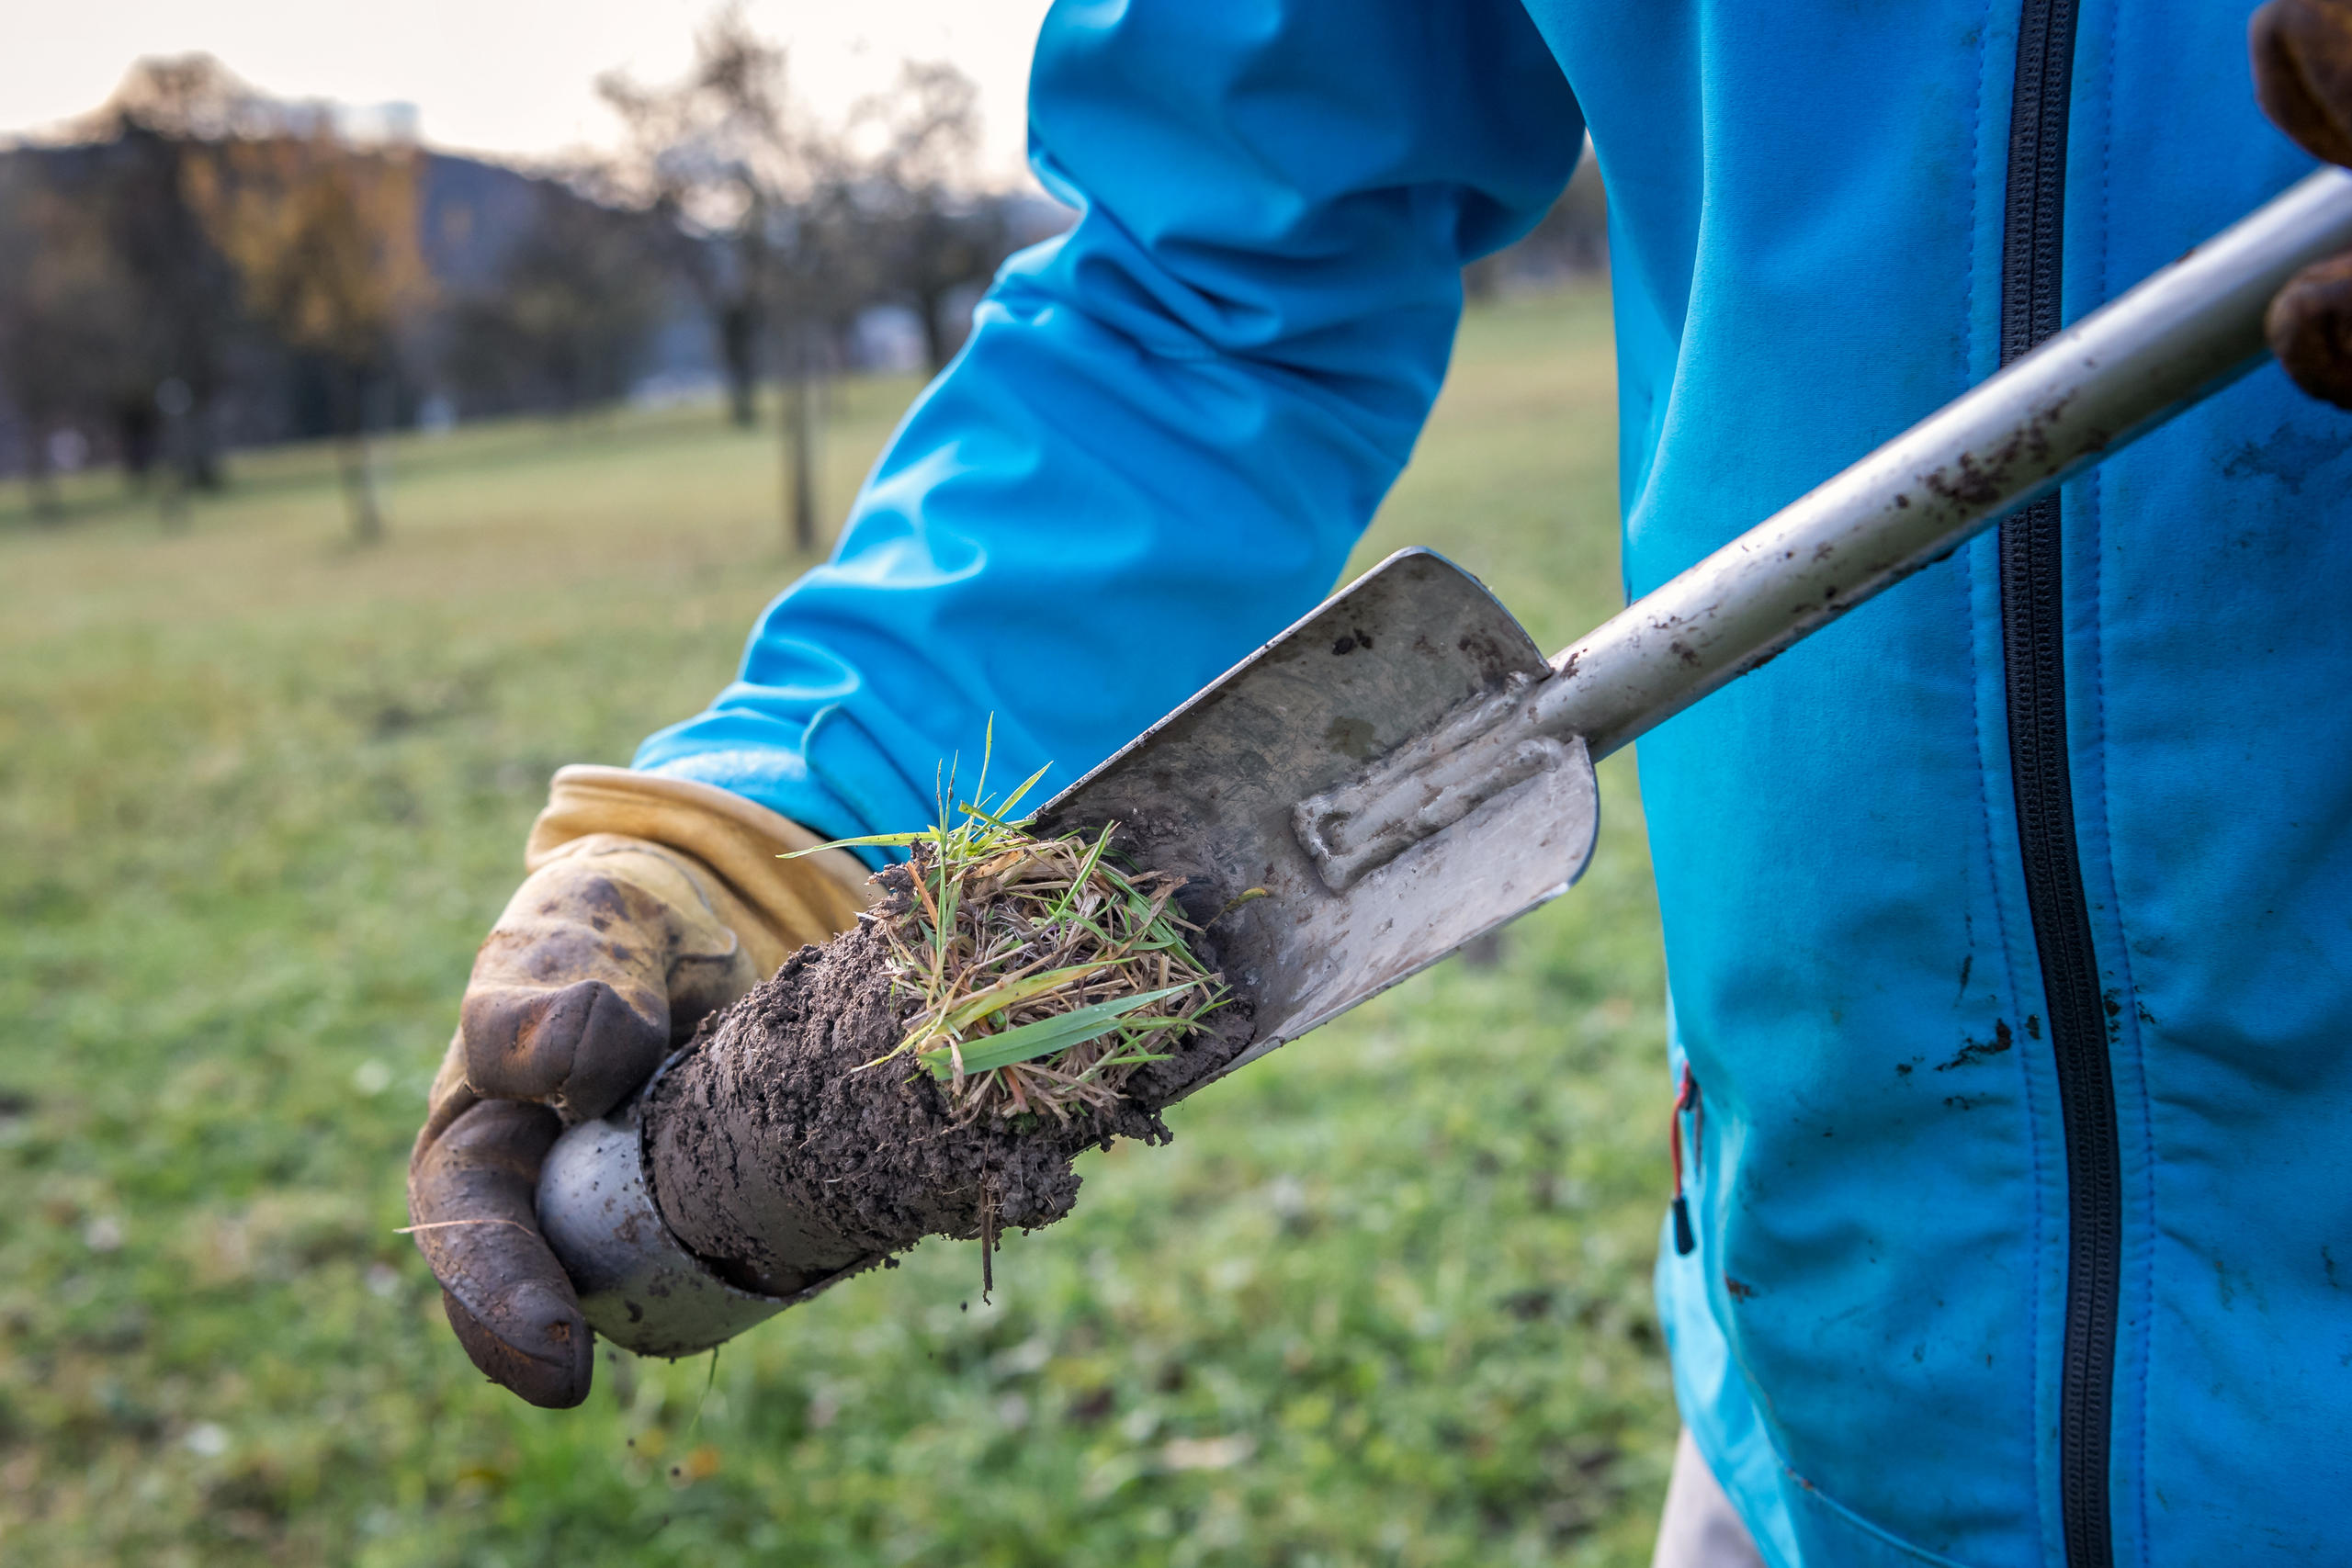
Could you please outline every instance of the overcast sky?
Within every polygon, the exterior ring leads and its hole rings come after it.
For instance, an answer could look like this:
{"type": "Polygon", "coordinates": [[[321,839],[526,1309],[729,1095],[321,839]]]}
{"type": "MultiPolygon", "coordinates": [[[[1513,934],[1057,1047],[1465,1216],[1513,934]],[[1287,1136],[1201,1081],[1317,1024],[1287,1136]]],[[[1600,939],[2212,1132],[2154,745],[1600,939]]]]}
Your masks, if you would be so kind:
{"type": "MultiPolygon", "coordinates": [[[[670,79],[687,66],[695,30],[713,11],[712,0],[404,0],[387,6],[314,0],[47,0],[12,6],[0,54],[0,135],[35,130],[94,108],[106,99],[136,57],[206,51],[258,88],[279,97],[416,105],[424,140],[438,147],[527,157],[613,143],[617,130],[592,90],[597,73],[620,67],[649,82],[670,79]]],[[[795,85],[820,107],[836,109],[887,83],[902,59],[950,59],[980,84],[989,171],[1009,178],[1020,172],[1027,62],[1047,0],[748,0],[746,10],[758,31],[789,46],[795,85]]]]}

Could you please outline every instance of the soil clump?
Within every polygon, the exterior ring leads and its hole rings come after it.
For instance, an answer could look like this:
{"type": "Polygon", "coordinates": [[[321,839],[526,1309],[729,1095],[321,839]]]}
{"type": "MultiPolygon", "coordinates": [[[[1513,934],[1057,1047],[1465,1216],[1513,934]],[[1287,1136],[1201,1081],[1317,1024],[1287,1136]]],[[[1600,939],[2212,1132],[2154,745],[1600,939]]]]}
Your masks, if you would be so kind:
{"type": "Polygon", "coordinates": [[[879,922],[904,908],[904,874],[884,874],[885,908],[827,944],[804,948],[739,1003],[710,1019],[649,1090],[645,1104],[648,1171],[662,1214],[681,1240],[733,1284],[768,1295],[788,1295],[905,1250],[928,1235],[989,1240],[1008,1228],[1035,1229],[1069,1212],[1080,1185],[1071,1163],[1081,1151],[1124,1137],[1161,1145],[1171,1137],[1159,1111],[1240,1054],[1252,1035],[1245,1007],[1229,1000],[1131,1078],[1115,1106],[1055,1118],[957,1115],[942,1083],[908,1055],[889,1056],[901,1040],[909,1004],[887,973],[888,942],[879,922]]]}

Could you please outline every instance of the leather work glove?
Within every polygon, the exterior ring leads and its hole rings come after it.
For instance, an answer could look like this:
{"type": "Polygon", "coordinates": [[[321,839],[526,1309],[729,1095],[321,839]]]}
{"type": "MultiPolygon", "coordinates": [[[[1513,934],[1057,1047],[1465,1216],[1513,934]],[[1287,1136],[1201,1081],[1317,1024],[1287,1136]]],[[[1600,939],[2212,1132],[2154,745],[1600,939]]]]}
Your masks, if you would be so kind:
{"type": "MultiPolygon", "coordinates": [[[[2257,100],[2269,118],[2303,149],[2324,161],[2352,168],[2352,0],[2270,0],[2253,14],[2248,32],[2257,100]]],[[[2266,315],[2267,336],[2275,354],[2297,385],[2312,396],[2352,410],[2352,252],[2308,266],[2276,295],[2266,315]]]]}
{"type": "Polygon", "coordinates": [[[441,1284],[448,1322],[480,1370],[532,1404],[557,1408],[579,1404],[591,1388],[594,1346],[572,1286],[537,1229],[535,1198],[542,1158],[565,1124],[602,1115],[626,1100],[707,1013],[734,1002],[799,948],[845,930],[866,902],[865,868],[842,851],[783,862],[777,854],[815,846],[818,838],[786,819],[726,790],[611,767],[562,768],[526,847],[526,878],[481,946],[410,1159],[409,1202],[414,1238],[441,1284]]]}

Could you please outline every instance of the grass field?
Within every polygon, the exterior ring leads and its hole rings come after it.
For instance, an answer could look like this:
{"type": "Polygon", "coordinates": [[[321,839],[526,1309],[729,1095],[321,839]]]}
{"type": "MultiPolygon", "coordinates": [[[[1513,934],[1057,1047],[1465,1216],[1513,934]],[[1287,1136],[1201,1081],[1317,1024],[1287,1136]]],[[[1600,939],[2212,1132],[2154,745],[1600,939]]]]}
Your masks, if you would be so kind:
{"type": "MultiPolygon", "coordinates": [[[[482,1382],[446,1330],[429,1275],[401,1235],[403,1156],[476,943],[518,875],[520,840],[558,763],[625,761],[644,732],[695,708],[727,676],[754,611],[797,568],[779,547],[774,449],[696,410],[459,433],[396,452],[389,541],[349,548],[322,453],[253,457],[178,536],[96,477],[73,489],[68,522],[40,526],[0,495],[0,1562],[471,1565],[1645,1563],[1674,1421],[1646,1282],[1666,1191],[1660,958],[1630,760],[1605,765],[1603,846],[1583,887],[1511,931],[1496,965],[1452,963],[1180,1107],[1173,1147],[1090,1156],[1078,1214],[1006,1248],[986,1306],[974,1247],[940,1244],[685,1364],[605,1359],[586,1408],[544,1414],[482,1382]]],[[[1425,541],[1476,570],[1554,647],[1618,604],[1606,299],[1588,292],[1477,313],[1422,451],[1358,558],[1425,541]]],[[[826,482],[838,507],[913,388],[872,382],[843,389],[826,482]]]]}

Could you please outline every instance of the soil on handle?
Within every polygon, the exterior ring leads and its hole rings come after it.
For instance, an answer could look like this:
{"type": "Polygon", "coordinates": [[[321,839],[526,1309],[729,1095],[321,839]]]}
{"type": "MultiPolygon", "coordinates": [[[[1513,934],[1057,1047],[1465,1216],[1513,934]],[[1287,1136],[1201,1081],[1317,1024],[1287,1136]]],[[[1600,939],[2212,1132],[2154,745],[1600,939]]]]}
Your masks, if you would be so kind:
{"type": "Polygon", "coordinates": [[[847,1269],[881,1260],[930,1235],[990,1239],[1009,1227],[1037,1228],[1069,1213],[1080,1189],[1074,1156],[1123,1136],[1159,1145],[1170,1137],[1159,1111],[1240,1054],[1252,1034],[1245,1007],[1233,1000],[1202,1017],[1187,1035],[1154,1045],[1167,1055],[1135,1071],[1114,1103],[1078,1107],[1064,1122],[1047,1115],[976,1115],[951,1103],[949,1087],[899,1048],[907,1033],[908,998],[893,979],[887,921],[904,918],[912,899],[910,872],[898,866],[876,879],[887,897],[877,915],[822,947],[803,948],[771,979],[706,1025],[650,1092],[645,1106],[650,1170],[658,1206],[678,1237],[732,1282],[764,1294],[788,1295],[847,1269]]]}

